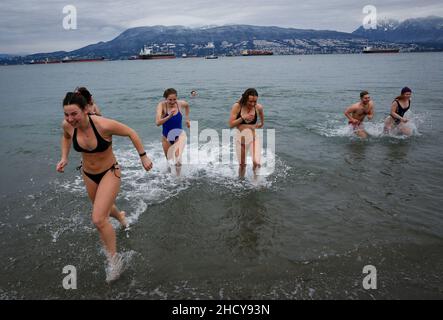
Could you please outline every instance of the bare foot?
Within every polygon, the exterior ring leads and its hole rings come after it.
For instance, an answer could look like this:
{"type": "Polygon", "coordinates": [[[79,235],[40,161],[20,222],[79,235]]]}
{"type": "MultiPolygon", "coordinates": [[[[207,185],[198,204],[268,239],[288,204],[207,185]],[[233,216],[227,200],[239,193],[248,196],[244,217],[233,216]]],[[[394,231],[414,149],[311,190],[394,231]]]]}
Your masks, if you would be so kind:
{"type": "Polygon", "coordinates": [[[128,225],[126,218],[126,212],[124,211],[120,211],[118,218],[116,218],[120,223],[123,228],[125,229],[129,226],[128,225]]]}

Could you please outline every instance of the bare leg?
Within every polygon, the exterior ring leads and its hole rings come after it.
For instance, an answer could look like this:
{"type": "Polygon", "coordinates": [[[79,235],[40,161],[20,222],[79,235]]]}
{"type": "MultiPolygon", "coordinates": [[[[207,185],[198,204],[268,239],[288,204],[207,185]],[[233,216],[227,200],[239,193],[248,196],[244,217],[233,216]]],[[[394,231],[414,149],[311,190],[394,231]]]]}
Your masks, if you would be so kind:
{"type": "Polygon", "coordinates": [[[186,146],[187,137],[185,133],[183,132],[179,137],[173,146],[175,150],[175,154],[176,166],[181,166],[182,156],[184,150],[185,144],[186,146]]]}
{"type": "Polygon", "coordinates": [[[239,177],[243,178],[245,176],[246,170],[246,145],[243,143],[241,143],[241,140],[236,140],[236,151],[237,157],[239,164],[239,177]]]}
{"type": "MultiPolygon", "coordinates": [[[[93,205],[94,203],[97,189],[98,185],[83,173],[83,179],[87,189],[88,195],[93,205]]],[[[110,212],[110,216],[111,216],[119,221],[123,228],[126,228],[127,226],[126,216],[125,211],[119,211],[115,204],[113,204],[113,205],[110,212]]]]}
{"type": "Polygon", "coordinates": [[[99,232],[100,236],[108,255],[108,258],[113,258],[117,251],[116,244],[116,239],[115,232],[109,221],[110,212],[120,188],[120,180],[110,169],[102,179],[97,189],[93,207],[92,218],[94,224],[99,232]]]}
{"type": "Polygon", "coordinates": [[[412,129],[407,126],[403,124],[402,125],[401,123],[399,128],[402,134],[409,137],[410,136],[412,135],[412,129]]]}
{"type": "Polygon", "coordinates": [[[164,137],[162,137],[162,144],[164,152],[166,159],[170,160],[168,158],[168,153],[169,149],[171,146],[171,145],[168,140],[164,137]]]}
{"type": "Polygon", "coordinates": [[[255,136],[254,140],[252,144],[251,152],[253,161],[253,170],[255,171],[256,169],[261,167],[261,153],[262,147],[261,142],[258,136],[255,136]]]}
{"type": "Polygon", "coordinates": [[[390,134],[393,126],[393,120],[391,116],[387,117],[384,123],[384,134],[390,134]]]}
{"type": "Polygon", "coordinates": [[[128,224],[127,223],[126,217],[126,213],[127,212],[118,210],[118,209],[114,203],[111,209],[110,216],[114,218],[119,221],[119,222],[123,228],[127,228],[128,224]]]}
{"type": "Polygon", "coordinates": [[[357,129],[355,133],[358,134],[356,135],[363,139],[365,139],[369,136],[368,135],[365,130],[361,129],[358,130],[357,129]]]}

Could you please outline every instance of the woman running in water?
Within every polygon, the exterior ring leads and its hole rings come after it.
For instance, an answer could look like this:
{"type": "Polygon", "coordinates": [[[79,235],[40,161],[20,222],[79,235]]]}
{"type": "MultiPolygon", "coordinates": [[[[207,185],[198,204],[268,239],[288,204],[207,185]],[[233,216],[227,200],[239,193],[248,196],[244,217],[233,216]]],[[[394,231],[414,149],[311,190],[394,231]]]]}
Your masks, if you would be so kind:
{"type": "Polygon", "coordinates": [[[177,99],[177,90],[170,88],[164,91],[163,97],[166,99],[157,105],[156,118],[156,125],[158,126],[162,125],[162,144],[165,155],[168,161],[173,161],[176,166],[181,166],[181,158],[186,142],[186,134],[182,127],[183,110],[185,111],[186,125],[190,129],[190,121],[189,117],[190,109],[189,105],[186,101],[177,99]]]}
{"type": "Polygon", "coordinates": [[[406,125],[408,123],[408,119],[404,117],[405,113],[410,109],[411,103],[412,90],[408,87],[404,87],[401,91],[401,95],[395,98],[391,106],[391,110],[390,115],[386,118],[385,123],[384,132],[389,134],[395,130],[406,136],[412,136],[412,129],[406,125]]]}
{"type": "Polygon", "coordinates": [[[106,281],[111,281],[118,278],[121,265],[121,257],[117,254],[116,237],[113,227],[109,221],[109,216],[115,217],[125,228],[126,222],[124,213],[118,210],[114,203],[119,191],[121,170],[117,162],[112,149],[112,135],[129,137],[139,154],[144,170],[149,171],[152,167],[152,162],[146,154],[141,140],[134,130],[116,121],[102,117],[88,114],[86,101],[80,93],[68,92],[63,101],[63,107],[64,111],[63,134],[61,141],[61,159],[56,168],[57,172],[63,172],[68,162],[68,157],[72,140],[75,151],[82,153],[82,175],[90,199],[93,205],[92,220],[99,233],[107,254],[108,264],[106,281]]]}
{"type": "Polygon", "coordinates": [[[93,115],[102,116],[101,112],[99,108],[96,104],[92,97],[92,95],[86,87],[80,87],[78,88],[74,91],[79,93],[86,99],[87,105],[86,107],[88,114],[93,115]]]}
{"type": "Polygon", "coordinates": [[[249,149],[252,158],[254,171],[261,166],[261,145],[255,130],[264,127],[264,110],[262,105],[257,103],[258,98],[258,94],[257,90],[253,88],[248,88],[243,94],[240,100],[233,105],[231,109],[229,124],[230,128],[236,128],[239,130],[236,135],[236,151],[239,163],[239,173],[240,177],[244,177],[246,168],[246,154],[249,149]],[[258,117],[260,117],[260,123],[258,123],[258,117]]]}

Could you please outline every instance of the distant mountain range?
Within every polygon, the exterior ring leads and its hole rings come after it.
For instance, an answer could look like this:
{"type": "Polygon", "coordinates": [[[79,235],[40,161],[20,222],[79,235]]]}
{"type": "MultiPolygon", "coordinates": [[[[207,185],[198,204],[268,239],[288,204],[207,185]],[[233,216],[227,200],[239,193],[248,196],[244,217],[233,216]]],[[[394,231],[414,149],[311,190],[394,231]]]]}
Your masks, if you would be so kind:
{"type": "Polygon", "coordinates": [[[371,30],[373,29],[366,30],[362,27],[359,28],[352,33],[355,35],[364,37],[370,40],[383,41],[398,43],[409,43],[435,45],[443,47],[443,17],[429,16],[431,17],[423,18],[409,19],[402,22],[395,20],[386,20],[380,21],[377,25],[377,29],[371,30]]]}
{"type": "Polygon", "coordinates": [[[178,56],[185,54],[189,56],[203,56],[208,54],[208,43],[213,43],[216,55],[239,55],[241,51],[247,49],[270,50],[277,54],[353,53],[361,52],[364,46],[368,44],[377,46],[395,46],[405,51],[443,50],[443,18],[430,16],[426,18],[410,19],[401,22],[393,20],[380,21],[376,30],[366,30],[362,27],[350,33],[322,30],[309,30],[289,28],[244,25],[210,26],[199,28],[191,28],[180,26],[159,26],[131,28],[125,31],[111,41],[93,44],[70,52],[62,51],[34,54],[23,57],[0,57],[0,62],[13,61],[20,63],[25,63],[33,60],[73,58],[79,57],[83,58],[102,57],[109,59],[127,59],[138,54],[141,48],[145,45],[155,46],[159,50],[167,50],[172,51],[178,56]]]}

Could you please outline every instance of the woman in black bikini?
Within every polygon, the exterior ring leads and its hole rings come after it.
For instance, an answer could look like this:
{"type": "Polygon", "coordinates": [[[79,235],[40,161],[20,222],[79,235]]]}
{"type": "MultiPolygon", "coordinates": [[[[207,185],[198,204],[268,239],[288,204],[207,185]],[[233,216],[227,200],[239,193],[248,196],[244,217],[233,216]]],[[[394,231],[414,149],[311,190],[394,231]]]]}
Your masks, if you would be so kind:
{"type": "Polygon", "coordinates": [[[236,151],[239,163],[239,174],[242,178],[245,174],[246,162],[246,154],[249,148],[252,157],[254,170],[260,167],[261,163],[260,159],[261,153],[260,142],[255,130],[264,127],[264,115],[263,106],[257,103],[258,97],[257,91],[253,88],[248,88],[243,94],[240,100],[232,106],[229,123],[230,128],[237,128],[239,131],[236,137],[236,151]],[[258,117],[260,117],[260,123],[258,123],[258,117]]]}
{"type": "Polygon", "coordinates": [[[396,98],[393,102],[391,106],[391,110],[390,115],[386,118],[385,122],[384,133],[391,133],[394,129],[398,129],[401,134],[408,136],[412,136],[412,129],[406,125],[405,125],[408,121],[408,119],[404,117],[405,113],[410,109],[411,103],[412,90],[408,87],[404,87],[401,91],[401,95],[396,98]]]}
{"type": "Polygon", "coordinates": [[[120,187],[120,169],[112,150],[112,135],[129,137],[140,155],[142,164],[145,170],[149,171],[152,167],[152,162],[146,154],[141,140],[134,130],[116,121],[102,117],[88,114],[87,102],[80,93],[68,92],[63,101],[64,114],[63,129],[63,136],[61,140],[61,159],[56,168],[57,172],[64,172],[64,168],[68,163],[68,157],[70,149],[71,141],[76,151],[82,154],[83,179],[89,196],[93,204],[92,220],[98,231],[107,253],[108,267],[107,281],[111,281],[118,277],[118,274],[112,273],[113,266],[118,262],[115,231],[109,221],[110,215],[120,221],[122,225],[126,226],[125,215],[117,209],[114,204],[120,187]]]}

